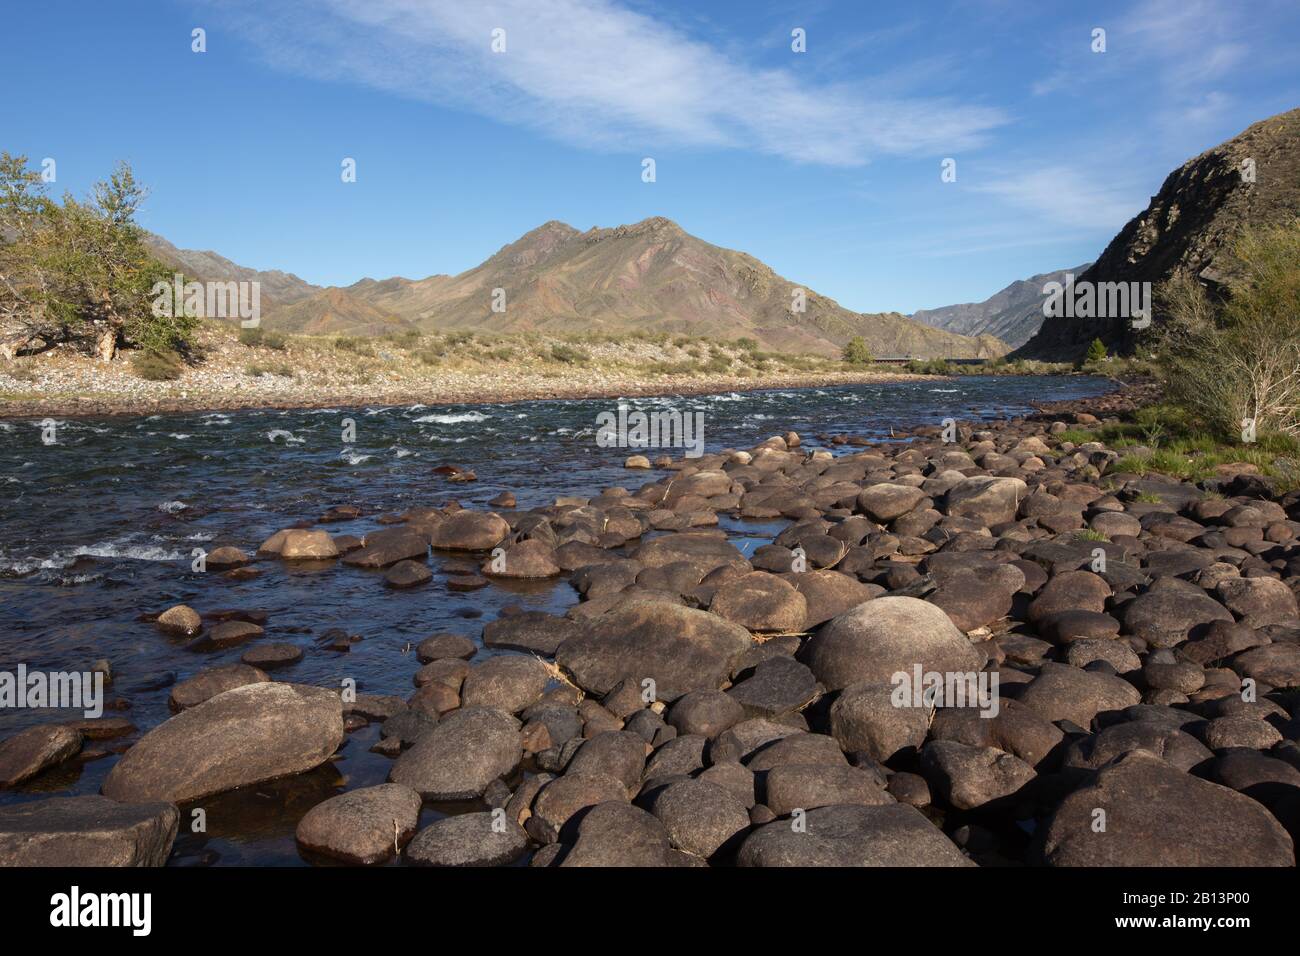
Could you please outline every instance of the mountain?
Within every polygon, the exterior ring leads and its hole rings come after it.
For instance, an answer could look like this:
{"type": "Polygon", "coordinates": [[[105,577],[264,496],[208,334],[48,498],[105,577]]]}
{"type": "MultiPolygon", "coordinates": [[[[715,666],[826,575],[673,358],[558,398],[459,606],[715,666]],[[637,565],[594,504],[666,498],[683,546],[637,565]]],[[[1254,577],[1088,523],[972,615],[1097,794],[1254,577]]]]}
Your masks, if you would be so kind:
{"type": "MultiPolygon", "coordinates": [[[[248,273],[277,279],[274,307],[263,306],[267,328],[320,333],[371,334],[393,328],[415,327],[425,330],[471,330],[507,334],[533,331],[554,334],[603,332],[615,335],[646,331],[696,335],[717,339],[753,338],[772,351],[834,355],[852,337],[862,335],[876,356],[996,357],[1007,347],[993,336],[970,338],[917,323],[898,313],[859,314],[811,290],[805,290],[805,311],[792,311],[796,285],[750,255],[705,243],[666,218],[655,217],[630,225],[581,231],[558,221],[549,221],[500,249],[481,264],[457,275],[435,275],[422,279],[364,279],[345,288],[319,289],[285,273],[248,273]],[[492,309],[497,289],[504,290],[504,311],[492,309]]],[[[202,278],[226,278],[226,272],[205,273],[209,260],[194,260],[194,274],[202,278]]],[[[209,253],[214,268],[225,261],[209,253]]]]}
{"type": "MultiPolygon", "coordinates": [[[[1145,210],[1130,221],[1109,244],[1094,265],[1076,278],[1076,288],[1085,283],[1120,282],[1151,282],[1154,286],[1182,267],[1195,273],[1213,292],[1222,293],[1237,270],[1230,249],[1241,226],[1280,223],[1300,217],[1300,108],[1257,122],[1236,137],[1197,156],[1172,172],[1145,210]],[[1253,160],[1253,182],[1242,173],[1253,160]]],[[[1122,317],[1084,319],[1048,318],[1035,336],[1011,357],[1071,360],[1080,356],[1096,336],[1118,351],[1131,350],[1135,336],[1129,321],[1122,317]]],[[[1152,318],[1156,324],[1162,320],[1157,300],[1152,318]]]]}
{"type": "Polygon", "coordinates": [[[188,279],[202,281],[257,281],[261,283],[260,294],[261,308],[266,311],[306,299],[323,291],[320,287],[311,284],[293,274],[280,271],[259,271],[239,265],[214,252],[180,249],[160,236],[147,234],[145,244],[159,261],[184,273],[188,279]]]}
{"type": "Polygon", "coordinates": [[[1044,285],[1049,282],[1064,282],[1067,274],[1080,275],[1091,263],[1085,263],[1070,269],[1036,275],[1024,280],[1017,280],[982,302],[957,304],[913,313],[911,318],[937,328],[963,335],[993,335],[1014,348],[1022,345],[1037,332],[1043,321],[1044,285]]]}

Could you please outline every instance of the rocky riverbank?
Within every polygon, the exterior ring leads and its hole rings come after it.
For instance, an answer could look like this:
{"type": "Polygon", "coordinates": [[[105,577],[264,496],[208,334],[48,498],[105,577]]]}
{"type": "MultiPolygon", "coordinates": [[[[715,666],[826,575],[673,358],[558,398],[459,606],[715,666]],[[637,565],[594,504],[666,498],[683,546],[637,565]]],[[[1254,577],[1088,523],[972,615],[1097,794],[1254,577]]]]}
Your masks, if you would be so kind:
{"type": "Polygon", "coordinates": [[[211,551],[208,565],[234,581],[275,560],[320,569],[323,588],[338,566],[384,569],[389,587],[474,589],[526,579],[566,579],[582,598],[562,616],[523,610],[476,627],[431,634],[413,650],[410,695],[377,696],[271,678],[291,673],[296,647],[270,641],[255,610],[157,605],[139,625],[192,641],[197,653],[243,646],[243,663],[206,669],[171,687],[172,718],[139,735],[122,716],[33,728],[0,742],[0,785],[26,787],[44,772],[97,747],[123,751],[97,797],[52,797],[0,809],[0,863],[159,864],[207,797],[325,765],[350,733],[379,723],[377,752],[392,761],[387,784],[345,791],[305,810],[296,833],[304,857],[361,864],[500,865],[528,858],[533,866],[1032,865],[1293,866],[1300,816],[1300,495],[1240,469],[1195,484],[1117,472],[1118,454],[1099,443],[1066,441],[1151,399],[1142,387],[987,425],[917,429],[905,442],[878,443],[827,434],[811,453],[794,433],[695,460],[658,459],[620,487],[522,512],[503,494],[490,512],[448,505],[412,508],[360,536],[330,533],[347,508],[292,523],[268,540],[211,551]],[[746,557],[718,527],[719,515],[790,523],[746,557]],[[438,581],[428,567],[430,549],[458,557],[438,581]],[[421,829],[420,809],[430,803],[457,811],[421,829]]]}
{"type": "Polygon", "coordinates": [[[275,346],[242,344],[232,329],[207,324],[197,334],[191,361],[176,364],[173,378],[155,381],[141,376],[134,364],[140,355],[123,350],[108,364],[68,347],[0,362],[0,417],[144,415],[257,408],[325,408],[333,406],[439,404],[686,394],[916,380],[917,376],[874,368],[854,369],[824,358],[756,353],[742,347],[700,340],[599,342],[580,344],[465,338],[403,345],[393,341],[283,337],[275,346]]]}

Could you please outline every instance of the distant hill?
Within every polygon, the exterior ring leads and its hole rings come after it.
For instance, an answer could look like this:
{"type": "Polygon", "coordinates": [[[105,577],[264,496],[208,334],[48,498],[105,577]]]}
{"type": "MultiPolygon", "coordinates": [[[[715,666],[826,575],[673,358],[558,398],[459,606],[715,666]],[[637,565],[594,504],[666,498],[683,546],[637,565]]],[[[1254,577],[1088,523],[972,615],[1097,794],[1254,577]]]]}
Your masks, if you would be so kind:
{"type": "MultiPolygon", "coordinates": [[[[899,313],[861,314],[811,290],[805,291],[805,311],[792,311],[796,285],[750,255],[705,243],[666,218],[654,217],[635,224],[581,232],[562,222],[549,221],[499,250],[481,264],[458,275],[434,275],[424,279],[365,279],[345,288],[321,289],[286,274],[242,270],[245,278],[274,277],[275,291],[263,286],[263,309],[267,327],[298,332],[368,334],[395,328],[516,333],[532,331],[554,334],[603,332],[615,335],[651,331],[722,339],[753,338],[772,351],[834,355],[853,336],[862,336],[876,356],[997,357],[1008,348],[994,336],[966,337],[915,322],[899,313]],[[504,289],[504,311],[493,311],[495,289],[504,289]]],[[[211,253],[190,254],[174,250],[173,259],[192,263],[191,273],[203,279],[231,277],[239,267],[211,253]]]]}
{"type": "MultiPolygon", "coordinates": [[[[1180,267],[1195,273],[1213,291],[1222,293],[1237,267],[1231,255],[1232,242],[1242,226],[1285,222],[1300,216],[1300,108],[1255,123],[1239,135],[1191,159],[1170,174],[1147,208],[1120,231],[1093,266],[1077,277],[1076,282],[1162,282],[1180,267]],[[1253,160],[1254,182],[1249,181],[1241,174],[1247,160],[1253,160]]],[[[1122,318],[1050,318],[1013,357],[1071,360],[1083,354],[1094,337],[1100,337],[1112,350],[1126,351],[1132,348],[1134,333],[1129,320],[1122,318]]],[[[1163,321],[1158,306],[1152,315],[1155,323],[1163,321]]]]}
{"type": "Polygon", "coordinates": [[[1037,332],[1043,321],[1044,285],[1049,282],[1063,282],[1066,274],[1081,275],[1091,263],[1085,263],[1070,269],[1041,274],[1012,283],[982,302],[957,304],[913,313],[910,318],[940,329],[967,336],[993,335],[1013,348],[1022,345],[1037,332]]]}
{"type": "Polygon", "coordinates": [[[239,265],[214,252],[181,249],[159,236],[151,234],[146,237],[146,244],[154,255],[165,264],[181,271],[189,278],[205,281],[209,280],[260,281],[261,306],[264,312],[308,298],[322,291],[321,287],[313,285],[293,274],[280,271],[260,271],[239,265]]]}

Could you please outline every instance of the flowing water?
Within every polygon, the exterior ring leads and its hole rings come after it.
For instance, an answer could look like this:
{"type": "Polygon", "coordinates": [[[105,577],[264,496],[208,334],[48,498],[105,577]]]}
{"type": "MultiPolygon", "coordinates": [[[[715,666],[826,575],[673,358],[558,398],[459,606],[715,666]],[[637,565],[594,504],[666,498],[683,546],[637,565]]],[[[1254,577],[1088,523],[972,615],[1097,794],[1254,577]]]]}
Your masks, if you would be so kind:
{"type": "MultiPolygon", "coordinates": [[[[657,474],[622,469],[630,449],[597,447],[597,415],[617,410],[617,399],[455,405],[241,411],[53,421],[0,419],[0,671],[81,671],[102,658],[111,662],[114,680],[106,695],[130,706],[105,716],[127,716],[144,731],[167,719],[169,684],[210,666],[237,662],[247,646],[199,654],[138,618],[183,602],[203,612],[224,608],[266,611],[266,641],[296,642],[306,653],[297,664],[272,672],[275,679],[337,687],[347,677],[364,693],[408,695],[418,663],[410,647],[433,632],[457,631],[473,638],[508,605],[560,612],[578,598],[567,582],[497,583],[469,594],[446,589],[441,572],[465,559],[434,553],[434,582],[407,592],[385,589],[381,572],[334,566],[316,571],[261,561],[261,576],[241,582],[191,570],[192,552],[230,543],[250,553],[272,532],[341,504],[359,504],[367,517],[324,526],[333,533],[365,534],[379,514],[455,501],[478,508],[505,489],[516,494],[520,510],[552,503],[558,495],[590,495],[614,485],[634,488],[657,474]],[[347,653],[325,650],[317,638],[334,627],[363,638],[347,653]],[[474,469],[478,482],[454,485],[433,469],[446,463],[474,469]],[[355,442],[342,441],[346,420],[355,424],[355,442]]],[[[875,438],[945,418],[990,419],[1027,412],[1029,402],[1080,398],[1110,390],[1104,379],[972,376],[946,380],[627,400],[632,410],[702,411],[706,451],[752,446],[772,434],[796,430],[809,448],[822,444],[816,437],[843,434],[875,438]]],[[[374,725],[348,735],[339,759],[309,774],[205,801],[207,833],[178,839],[173,864],[250,863],[301,864],[292,833],[303,812],[340,789],[383,783],[391,761],[368,751],[379,734],[374,725]]],[[[96,793],[116,757],[109,751],[97,759],[70,761],[13,791],[0,791],[0,805],[60,793],[96,793]]],[[[719,518],[744,552],[769,541],[786,524],[719,518]]],[[[36,722],[81,716],[65,711],[0,708],[0,738],[36,722]]],[[[423,823],[455,808],[426,807],[423,823]]]]}

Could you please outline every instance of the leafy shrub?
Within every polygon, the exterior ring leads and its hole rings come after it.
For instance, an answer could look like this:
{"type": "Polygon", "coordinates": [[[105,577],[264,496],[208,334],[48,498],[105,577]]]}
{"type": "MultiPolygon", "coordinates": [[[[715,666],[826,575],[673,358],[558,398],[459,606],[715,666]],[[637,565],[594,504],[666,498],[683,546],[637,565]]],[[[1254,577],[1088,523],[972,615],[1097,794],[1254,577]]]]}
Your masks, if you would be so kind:
{"type": "Polygon", "coordinates": [[[855,336],[842,349],[842,360],[846,363],[852,365],[865,365],[873,362],[874,358],[864,338],[860,336],[855,336]]]}
{"type": "Polygon", "coordinates": [[[134,374],[143,379],[151,381],[173,381],[180,378],[184,369],[184,364],[179,354],[173,351],[142,350],[132,355],[131,364],[134,374]]]}

